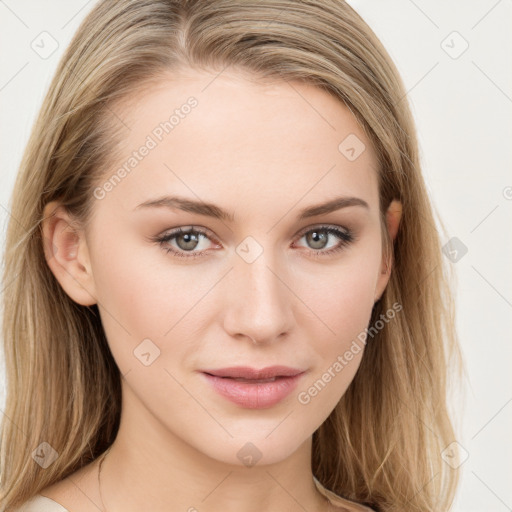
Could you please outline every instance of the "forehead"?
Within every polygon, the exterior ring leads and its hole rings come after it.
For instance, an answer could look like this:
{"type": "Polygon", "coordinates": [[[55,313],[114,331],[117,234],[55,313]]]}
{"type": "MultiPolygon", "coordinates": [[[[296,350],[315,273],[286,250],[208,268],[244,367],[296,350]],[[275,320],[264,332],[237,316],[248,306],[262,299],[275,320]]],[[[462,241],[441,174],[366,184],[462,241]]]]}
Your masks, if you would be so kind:
{"type": "Polygon", "coordinates": [[[306,83],[278,81],[264,83],[246,75],[225,71],[219,75],[205,72],[190,71],[174,75],[170,74],[155,85],[133,96],[117,110],[129,129],[122,143],[121,157],[110,171],[110,177],[122,167],[126,170],[108,195],[127,210],[149,198],[166,193],[174,193],[221,204],[228,209],[244,211],[245,206],[251,206],[249,215],[276,202],[301,207],[342,194],[361,197],[370,204],[378,203],[377,176],[378,163],[370,142],[349,108],[324,90],[306,83]]]}

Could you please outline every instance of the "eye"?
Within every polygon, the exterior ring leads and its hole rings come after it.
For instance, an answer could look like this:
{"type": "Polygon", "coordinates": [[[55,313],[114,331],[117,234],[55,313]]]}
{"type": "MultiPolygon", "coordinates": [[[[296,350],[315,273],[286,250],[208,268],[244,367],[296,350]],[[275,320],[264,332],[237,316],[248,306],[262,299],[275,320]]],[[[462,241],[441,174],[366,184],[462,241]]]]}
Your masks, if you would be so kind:
{"type": "Polygon", "coordinates": [[[153,240],[160,244],[165,251],[179,257],[192,258],[204,255],[205,250],[199,251],[193,251],[201,246],[201,240],[204,239],[208,240],[209,238],[207,232],[197,228],[192,227],[184,229],[180,227],[160,237],[157,237],[153,240]],[[169,242],[174,241],[176,245],[174,246],[169,242]]]}
{"type": "Polygon", "coordinates": [[[315,257],[328,256],[343,249],[355,240],[354,234],[349,229],[341,229],[331,226],[319,226],[302,233],[301,238],[305,238],[307,242],[314,250],[308,251],[315,257]],[[321,250],[326,248],[330,237],[335,237],[338,239],[338,243],[325,250],[321,250]]]}
{"type": "MultiPolygon", "coordinates": [[[[196,251],[195,249],[200,248],[202,240],[211,240],[208,232],[192,226],[185,228],[178,228],[166,234],[152,238],[153,241],[158,243],[166,252],[182,258],[192,258],[204,256],[208,249],[202,248],[203,250],[196,251]]],[[[312,229],[307,230],[300,235],[300,239],[305,238],[308,244],[312,245],[313,249],[308,251],[315,257],[323,256],[327,256],[339,251],[354,241],[355,237],[351,231],[347,229],[341,229],[331,226],[319,226],[312,229]],[[339,241],[334,247],[324,250],[328,243],[330,237],[336,237],[339,241]]]]}

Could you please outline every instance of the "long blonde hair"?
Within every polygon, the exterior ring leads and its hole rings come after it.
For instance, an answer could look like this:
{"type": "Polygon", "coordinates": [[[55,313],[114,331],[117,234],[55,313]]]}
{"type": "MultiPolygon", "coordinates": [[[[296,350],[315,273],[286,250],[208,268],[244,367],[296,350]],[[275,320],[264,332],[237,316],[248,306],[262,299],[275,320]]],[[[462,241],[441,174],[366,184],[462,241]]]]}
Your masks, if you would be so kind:
{"type": "Polygon", "coordinates": [[[331,414],[313,435],[313,474],[328,489],[381,511],[447,511],[455,496],[459,471],[444,462],[441,452],[456,439],[447,401],[449,377],[462,374],[463,364],[456,333],[450,267],[443,257],[439,233],[420,168],[416,132],[403,83],[389,55],[371,29],[348,4],[340,0],[102,0],[83,21],[60,62],[28,141],[14,188],[5,248],[3,341],[7,375],[7,394],[1,434],[1,510],[16,506],[95,459],[113,442],[119,427],[122,377],[109,349],[96,305],[85,307],[73,302],[58,284],[45,259],[41,225],[44,205],[57,199],[85,226],[92,212],[94,188],[112,162],[126,128],[117,116],[115,105],[170,72],[191,68],[221,71],[228,66],[264,80],[301,80],[319,87],[347,105],[371,141],[378,156],[381,221],[392,198],[401,200],[403,210],[400,228],[392,248],[394,261],[389,285],[373,309],[371,326],[398,302],[402,311],[378,330],[368,342],[357,375],[331,414]],[[52,464],[37,463],[42,453],[52,464]]]}

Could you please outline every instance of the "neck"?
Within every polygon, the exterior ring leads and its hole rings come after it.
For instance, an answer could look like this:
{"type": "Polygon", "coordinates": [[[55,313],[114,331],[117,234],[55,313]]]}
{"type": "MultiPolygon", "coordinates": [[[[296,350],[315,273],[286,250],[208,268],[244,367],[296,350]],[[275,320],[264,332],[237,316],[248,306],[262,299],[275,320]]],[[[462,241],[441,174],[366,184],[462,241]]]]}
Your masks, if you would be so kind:
{"type": "Polygon", "coordinates": [[[150,414],[142,414],[137,408],[137,418],[131,416],[131,409],[128,405],[124,409],[118,434],[102,464],[100,488],[105,512],[150,510],[157,512],[180,510],[191,512],[205,512],[222,510],[226,512],[296,511],[325,512],[328,508],[326,498],[319,493],[314,483],[311,467],[312,437],[307,438],[298,449],[283,460],[263,464],[264,454],[259,451],[257,439],[254,443],[240,440],[237,436],[230,437],[232,459],[219,461],[192,446],[180,437],[173,435],[150,414]]]}

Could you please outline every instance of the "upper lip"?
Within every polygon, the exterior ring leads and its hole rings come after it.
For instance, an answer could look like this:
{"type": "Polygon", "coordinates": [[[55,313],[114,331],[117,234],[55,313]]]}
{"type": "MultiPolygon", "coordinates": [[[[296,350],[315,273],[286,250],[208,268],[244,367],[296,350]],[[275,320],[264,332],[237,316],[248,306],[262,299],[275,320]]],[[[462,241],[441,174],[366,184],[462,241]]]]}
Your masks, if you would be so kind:
{"type": "Polygon", "coordinates": [[[220,377],[241,378],[258,380],[259,379],[264,379],[283,376],[295,376],[304,372],[304,370],[280,365],[271,366],[260,369],[244,366],[231,367],[216,369],[200,370],[204,373],[220,377]]]}

